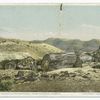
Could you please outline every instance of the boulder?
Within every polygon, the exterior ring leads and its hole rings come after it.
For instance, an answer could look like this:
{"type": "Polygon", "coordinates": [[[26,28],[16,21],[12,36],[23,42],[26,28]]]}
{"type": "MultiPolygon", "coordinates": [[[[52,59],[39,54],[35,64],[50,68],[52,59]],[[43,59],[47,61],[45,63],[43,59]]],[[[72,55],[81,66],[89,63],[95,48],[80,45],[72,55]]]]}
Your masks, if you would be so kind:
{"type": "Polygon", "coordinates": [[[33,72],[28,72],[30,73],[26,76],[25,81],[35,81],[37,78],[37,74],[33,72]]]}
{"type": "Polygon", "coordinates": [[[24,75],[24,71],[18,71],[17,75],[15,75],[15,80],[24,80],[25,79],[24,75]]]}

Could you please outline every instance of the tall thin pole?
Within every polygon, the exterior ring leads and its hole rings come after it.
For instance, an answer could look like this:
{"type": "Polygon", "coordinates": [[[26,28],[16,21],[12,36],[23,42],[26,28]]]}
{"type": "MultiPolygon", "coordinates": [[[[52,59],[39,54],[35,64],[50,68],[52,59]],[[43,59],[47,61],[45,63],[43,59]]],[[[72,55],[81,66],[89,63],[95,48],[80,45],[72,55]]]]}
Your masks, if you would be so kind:
{"type": "Polygon", "coordinates": [[[62,7],[62,2],[60,5],[60,10],[61,12],[63,8],[62,7]]]}
{"type": "Polygon", "coordinates": [[[62,18],[63,14],[63,4],[61,2],[59,12],[59,33],[62,34],[63,28],[63,19],[62,21],[63,17],[62,18]]]}

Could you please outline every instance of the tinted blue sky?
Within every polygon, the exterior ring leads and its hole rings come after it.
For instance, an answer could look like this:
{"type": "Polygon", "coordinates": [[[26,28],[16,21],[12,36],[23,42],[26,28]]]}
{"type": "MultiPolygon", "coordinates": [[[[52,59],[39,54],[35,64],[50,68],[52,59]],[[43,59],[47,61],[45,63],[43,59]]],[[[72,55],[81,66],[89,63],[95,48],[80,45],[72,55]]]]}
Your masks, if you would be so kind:
{"type": "Polygon", "coordinates": [[[86,40],[94,38],[100,38],[100,20],[99,22],[100,14],[100,6],[88,6],[70,5],[63,5],[63,11],[61,12],[59,11],[59,7],[60,5],[22,5],[24,6],[20,5],[21,6],[16,5],[10,6],[12,5],[7,6],[0,6],[0,36],[10,38],[16,38],[28,40],[41,39],[45,39],[51,37],[63,37],[69,39],[77,38],[78,39],[86,40]],[[60,26],[61,23],[61,28],[60,26]]]}

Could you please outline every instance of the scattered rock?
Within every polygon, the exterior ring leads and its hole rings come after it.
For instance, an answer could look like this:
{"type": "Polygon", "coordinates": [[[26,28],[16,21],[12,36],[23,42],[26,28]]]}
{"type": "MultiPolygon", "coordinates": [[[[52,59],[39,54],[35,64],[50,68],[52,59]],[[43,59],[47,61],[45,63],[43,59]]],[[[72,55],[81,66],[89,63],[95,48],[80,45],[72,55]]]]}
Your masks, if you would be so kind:
{"type": "Polygon", "coordinates": [[[60,74],[62,76],[69,77],[69,75],[68,71],[61,71],[60,74]]]}
{"type": "Polygon", "coordinates": [[[84,78],[88,78],[89,79],[88,75],[83,75],[82,77],[84,78]]]}
{"type": "Polygon", "coordinates": [[[49,80],[58,79],[59,75],[56,73],[52,74],[51,74],[49,78],[51,79],[49,80]]]}
{"type": "Polygon", "coordinates": [[[46,73],[41,73],[40,78],[40,79],[44,79],[49,80],[49,75],[46,73]]]}
{"type": "Polygon", "coordinates": [[[75,77],[77,75],[74,73],[69,73],[69,77],[75,77]]]}

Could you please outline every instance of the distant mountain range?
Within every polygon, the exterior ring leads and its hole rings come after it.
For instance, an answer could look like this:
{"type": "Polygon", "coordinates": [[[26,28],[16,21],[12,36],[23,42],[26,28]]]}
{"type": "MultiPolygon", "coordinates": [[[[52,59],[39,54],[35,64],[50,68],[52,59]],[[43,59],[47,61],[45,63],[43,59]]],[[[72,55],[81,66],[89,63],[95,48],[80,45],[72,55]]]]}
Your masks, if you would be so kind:
{"type": "Polygon", "coordinates": [[[74,39],[70,40],[59,38],[48,38],[48,39],[43,41],[43,42],[54,46],[61,49],[67,51],[65,52],[73,51],[73,49],[76,49],[87,52],[93,51],[97,49],[98,49],[98,48],[100,45],[100,40],[98,39],[94,39],[87,41],[82,41],[78,39],[74,39]]]}
{"type": "Polygon", "coordinates": [[[36,40],[38,41],[33,41],[34,44],[34,42],[39,43],[40,42],[41,44],[41,42],[52,45],[58,48],[67,51],[65,52],[70,52],[74,51],[74,49],[80,50],[85,52],[89,52],[97,50],[100,45],[100,40],[98,39],[94,39],[87,41],[82,41],[78,39],[72,39],[68,40],[70,39],[56,38],[49,38],[43,41],[40,41],[36,40]]]}

